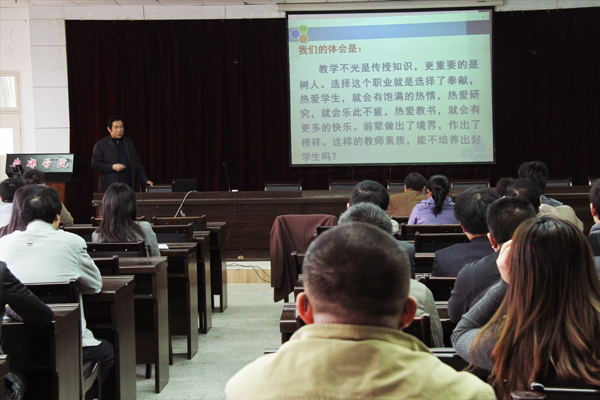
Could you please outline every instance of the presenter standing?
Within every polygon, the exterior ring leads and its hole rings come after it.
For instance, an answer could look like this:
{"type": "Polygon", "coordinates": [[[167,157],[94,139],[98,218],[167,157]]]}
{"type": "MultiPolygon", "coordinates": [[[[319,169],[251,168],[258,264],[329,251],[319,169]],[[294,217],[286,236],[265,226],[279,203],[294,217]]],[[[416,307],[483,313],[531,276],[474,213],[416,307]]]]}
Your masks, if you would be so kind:
{"type": "Polygon", "coordinates": [[[98,189],[103,194],[111,184],[117,182],[127,184],[135,189],[136,175],[140,177],[140,182],[153,187],[153,182],[149,180],[139,159],[134,145],[131,139],[124,137],[124,124],[121,116],[112,116],[107,123],[108,136],[100,140],[94,145],[92,157],[92,169],[100,173],[98,189]]]}

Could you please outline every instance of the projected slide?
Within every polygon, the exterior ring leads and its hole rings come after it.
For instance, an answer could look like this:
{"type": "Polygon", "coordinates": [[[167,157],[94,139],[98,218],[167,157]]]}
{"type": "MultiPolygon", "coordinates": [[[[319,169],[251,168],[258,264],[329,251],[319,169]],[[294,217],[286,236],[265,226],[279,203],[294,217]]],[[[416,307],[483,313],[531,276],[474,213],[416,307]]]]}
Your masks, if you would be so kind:
{"type": "Polygon", "coordinates": [[[490,10],[463,10],[448,12],[333,14],[289,14],[288,20],[291,132],[291,165],[298,166],[367,164],[470,163],[494,162],[494,148],[492,108],[491,46],[492,16],[490,10]]]}

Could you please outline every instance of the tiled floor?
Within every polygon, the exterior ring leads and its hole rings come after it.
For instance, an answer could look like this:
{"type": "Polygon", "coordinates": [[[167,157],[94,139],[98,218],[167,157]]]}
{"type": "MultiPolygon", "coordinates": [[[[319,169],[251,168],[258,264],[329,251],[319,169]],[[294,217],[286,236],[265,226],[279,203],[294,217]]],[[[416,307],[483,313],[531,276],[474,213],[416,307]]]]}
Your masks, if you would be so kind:
{"type": "Polygon", "coordinates": [[[185,337],[176,337],[173,344],[174,352],[174,364],[170,368],[170,380],[161,393],[154,393],[154,379],[144,379],[145,366],[137,365],[137,399],[144,400],[225,399],[224,388],[229,378],[245,365],[262,355],[266,348],[278,348],[280,344],[279,319],[284,304],[273,302],[273,290],[267,282],[263,284],[229,284],[228,309],[223,313],[213,313],[213,326],[209,333],[199,335],[199,351],[190,361],[185,357],[186,343],[185,337]]]}

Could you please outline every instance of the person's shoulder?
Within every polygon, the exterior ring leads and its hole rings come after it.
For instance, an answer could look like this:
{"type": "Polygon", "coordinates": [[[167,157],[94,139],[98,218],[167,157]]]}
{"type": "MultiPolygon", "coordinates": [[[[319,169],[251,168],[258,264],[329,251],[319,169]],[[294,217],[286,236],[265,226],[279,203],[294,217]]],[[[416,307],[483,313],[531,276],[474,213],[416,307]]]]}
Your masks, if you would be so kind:
{"type": "Polygon", "coordinates": [[[152,226],[149,222],[145,221],[135,221],[135,222],[138,226],[144,230],[152,230],[152,226]]]}

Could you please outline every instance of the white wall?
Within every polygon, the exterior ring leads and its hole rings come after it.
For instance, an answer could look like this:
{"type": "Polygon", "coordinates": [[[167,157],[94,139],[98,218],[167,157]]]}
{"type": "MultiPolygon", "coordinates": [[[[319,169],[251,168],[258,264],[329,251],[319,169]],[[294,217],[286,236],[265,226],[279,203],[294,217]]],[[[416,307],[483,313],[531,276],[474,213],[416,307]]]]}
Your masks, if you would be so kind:
{"type": "MultiPolygon", "coordinates": [[[[284,18],[285,14],[274,4],[255,6],[236,5],[226,6],[110,6],[34,6],[27,8],[2,8],[0,14],[0,71],[18,71],[21,76],[22,130],[22,152],[69,152],[69,118],[68,87],[64,22],[71,19],[80,20],[148,20],[274,18],[284,18]]],[[[496,7],[496,11],[510,11],[591,7],[600,7],[600,0],[505,0],[503,6],[496,7]]]]}
{"type": "Polygon", "coordinates": [[[29,12],[27,8],[10,8],[1,10],[0,15],[0,70],[4,72],[18,72],[20,80],[21,134],[21,148],[14,148],[15,152],[32,152],[36,150],[33,79],[31,53],[30,30],[29,12]]]}

